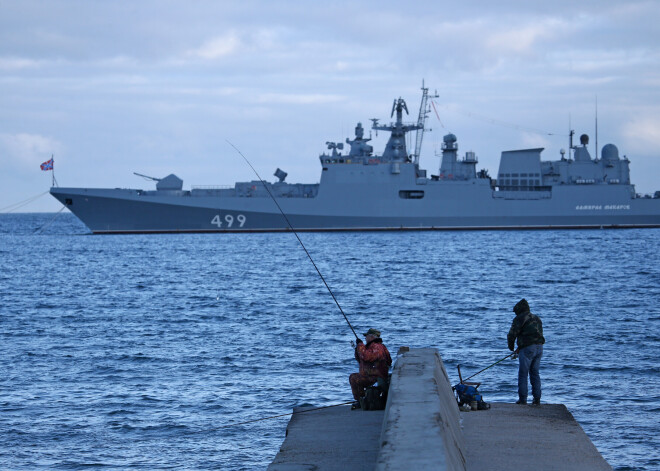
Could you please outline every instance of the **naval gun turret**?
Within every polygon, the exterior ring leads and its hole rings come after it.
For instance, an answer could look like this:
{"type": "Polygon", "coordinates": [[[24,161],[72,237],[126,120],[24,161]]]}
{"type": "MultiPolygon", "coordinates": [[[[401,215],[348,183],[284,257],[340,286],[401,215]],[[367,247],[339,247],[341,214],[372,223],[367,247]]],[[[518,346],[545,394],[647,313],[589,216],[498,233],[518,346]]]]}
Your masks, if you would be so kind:
{"type": "Polygon", "coordinates": [[[134,172],[134,174],[143,178],[157,182],[156,189],[159,191],[181,191],[183,186],[183,180],[173,174],[171,174],[163,178],[158,178],[149,176],[134,172]]]}

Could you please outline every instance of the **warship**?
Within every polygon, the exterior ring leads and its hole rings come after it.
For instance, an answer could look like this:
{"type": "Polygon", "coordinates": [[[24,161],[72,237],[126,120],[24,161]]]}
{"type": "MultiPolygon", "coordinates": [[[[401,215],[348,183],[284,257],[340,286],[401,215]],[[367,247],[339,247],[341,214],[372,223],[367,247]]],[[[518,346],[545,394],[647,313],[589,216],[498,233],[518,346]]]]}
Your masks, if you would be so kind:
{"type": "Polygon", "coordinates": [[[603,146],[600,157],[592,158],[587,148],[589,136],[582,134],[579,145],[573,145],[573,130],[570,134],[568,155],[562,150],[560,160],[546,161],[541,159],[542,148],[502,151],[498,172],[495,179],[485,169],[477,170],[478,159],[473,151],[459,157],[456,135],[448,134],[443,137],[440,168],[431,176],[420,167],[419,160],[426,120],[430,111],[428,88],[422,87],[422,97],[417,122],[403,122],[403,114],[409,111],[402,97],[394,100],[390,117],[396,120],[386,125],[372,118],[372,130],[391,133],[382,154],[375,153],[360,122],[355,128],[355,138],[345,140],[350,149],[344,154],[344,143],[326,142],[327,150],[320,155],[321,175],[319,184],[286,183],[287,173],[278,168],[272,183],[260,179],[235,183],[233,187],[194,187],[184,191],[182,180],[173,174],[160,178],[147,177],[156,181],[156,190],[51,187],[50,193],[71,211],[95,234],[120,233],[249,232],[305,231],[454,230],[612,228],[660,227],[660,190],[653,195],[638,195],[630,181],[629,162],[612,143],[603,146]],[[407,134],[415,132],[414,148],[409,152],[406,144],[407,134]]]}

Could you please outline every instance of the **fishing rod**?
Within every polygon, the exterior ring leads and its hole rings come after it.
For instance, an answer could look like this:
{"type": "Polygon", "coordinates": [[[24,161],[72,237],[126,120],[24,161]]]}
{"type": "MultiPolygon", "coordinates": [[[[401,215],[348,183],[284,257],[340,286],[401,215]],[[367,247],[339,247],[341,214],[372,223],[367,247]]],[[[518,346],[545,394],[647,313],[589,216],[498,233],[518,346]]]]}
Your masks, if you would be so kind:
{"type": "MultiPolygon", "coordinates": [[[[463,379],[461,379],[461,383],[468,380],[497,364],[510,357],[516,353],[514,352],[513,352],[508,355],[476,373],[467,378],[463,379]]],[[[459,377],[460,375],[460,364],[459,366],[459,377]]]]}
{"type": "Polygon", "coordinates": [[[271,192],[268,186],[241,151],[228,140],[225,141],[232,146],[251,168],[266,190],[267,192],[274,202],[287,223],[289,227],[296,237],[301,246],[307,255],[334,301],[357,340],[360,340],[354,329],[348,319],[331,289],[306,248],[288,218],[271,192]]]}

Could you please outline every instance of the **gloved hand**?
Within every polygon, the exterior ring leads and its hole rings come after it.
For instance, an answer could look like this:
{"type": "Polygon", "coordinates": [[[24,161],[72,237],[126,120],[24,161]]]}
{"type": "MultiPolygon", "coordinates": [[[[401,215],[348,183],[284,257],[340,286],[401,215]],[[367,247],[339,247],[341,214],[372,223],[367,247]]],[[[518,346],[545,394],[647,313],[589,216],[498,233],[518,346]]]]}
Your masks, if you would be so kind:
{"type": "Polygon", "coordinates": [[[362,340],[358,338],[357,340],[356,338],[356,342],[359,346],[359,344],[363,344],[363,341],[362,340]]]}

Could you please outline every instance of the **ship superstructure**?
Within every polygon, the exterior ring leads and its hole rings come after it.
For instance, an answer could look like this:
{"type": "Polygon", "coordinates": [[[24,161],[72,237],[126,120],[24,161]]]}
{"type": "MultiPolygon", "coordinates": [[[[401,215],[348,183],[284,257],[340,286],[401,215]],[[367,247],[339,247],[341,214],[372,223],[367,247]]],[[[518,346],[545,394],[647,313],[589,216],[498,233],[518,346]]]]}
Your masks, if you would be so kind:
{"type": "Polygon", "coordinates": [[[477,170],[478,158],[472,151],[459,158],[457,137],[452,134],[444,135],[439,170],[430,176],[418,163],[428,107],[428,89],[422,86],[423,93],[418,122],[405,124],[402,116],[409,111],[403,98],[394,99],[391,115],[396,120],[386,125],[373,118],[372,130],[389,133],[389,138],[381,154],[375,154],[361,122],[355,128],[355,137],[344,142],[350,147],[345,154],[343,143],[326,142],[327,152],[320,154],[321,178],[317,184],[292,184],[285,181],[287,174],[278,168],[273,183],[256,180],[236,183],[232,188],[196,187],[184,191],[182,180],[173,174],[157,180],[156,190],[65,188],[53,187],[50,191],[95,233],[203,232],[285,231],[290,229],[269,194],[273,195],[295,229],[303,231],[382,230],[580,228],[613,227],[660,227],[660,191],[650,198],[637,195],[629,177],[629,159],[620,157],[617,147],[609,143],[603,147],[600,158],[592,158],[587,149],[588,137],[582,134],[579,146],[570,145],[568,156],[555,161],[541,160],[542,148],[502,151],[497,178],[491,178],[486,170],[477,170]],[[417,132],[413,152],[406,147],[407,133],[417,132]]]}

